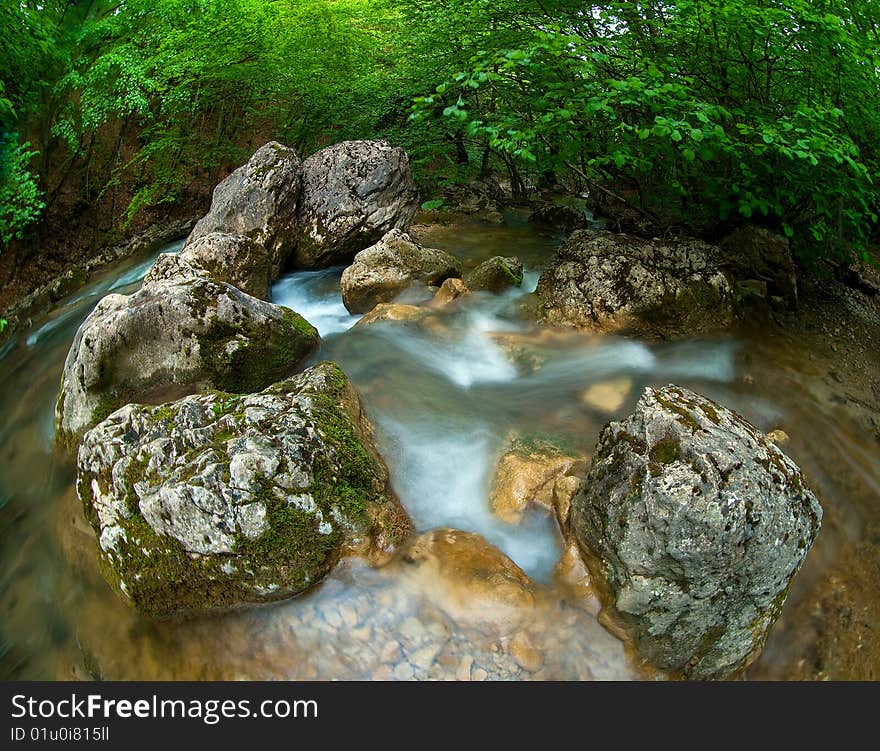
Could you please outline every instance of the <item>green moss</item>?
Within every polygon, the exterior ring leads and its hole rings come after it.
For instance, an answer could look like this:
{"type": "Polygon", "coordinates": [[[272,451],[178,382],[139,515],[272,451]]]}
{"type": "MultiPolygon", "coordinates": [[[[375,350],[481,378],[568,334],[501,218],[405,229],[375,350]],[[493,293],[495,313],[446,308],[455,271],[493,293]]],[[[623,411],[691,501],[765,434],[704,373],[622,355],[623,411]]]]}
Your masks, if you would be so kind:
{"type": "Polygon", "coordinates": [[[650,454],[651,461],[665,465],[671,464],[679,458],[680,454],[680,446],[677,440],[669,438],[665,438],[658,441],[651,447],[650,454]]]}
{"type": "Polygon", "coordinates": [[[309,339],[315,339],[319,336],[317,329],[310,324],[307,320],[294,311],[286,307],[282,307],[282,320],[285,324],[305,337],[309,339]]]}
{"type": "Polygon", "coordinates": [[[507,451],[527,458],[534,455],[549,456],[562,456],[570,450],[573,451],[573,445],[571,440],[554,436],[552,440],[543,435],[530,433],[517,436],[511,443],[507,451]]]}
{"type": "MultiPolygon", "coordinates": [[[[699,421],[686,409],[680,405],[665,398],[659,390],[654,392],[656,400],[666,409],[677,415],[676,419],[681,423],[687,427],[694,433],[703,429],[699,421]]],[[[679,391],[676,395],[681,399],[685,398],[679,391]]]]}
{"type": "Polygon", "coordinates": [[[199,336],[200,353],[203,367],[214,376],[215,385],[224,391],[236,393],[251,393],[256,392],[291,374],[302,360],[314,350],[318,342],[318,332],[301,317],[292,311],[285,311],[280,321],[271,322],[258,331],[250,331],[214,318],[210,321],[206,332],[199,336]],[[246,339],[239,338],[243,333],[246,339]],[[230,348],[232,341],[236,346],[230,348]]]}
{"type": "Polygon", "coordinates": [[[499,263],[501,269],[510,280],[512,285],[518,287],[522,285],[524,276],[522,267],[521,266],[517,272],[513,271],[502,259],[499,263]]]}

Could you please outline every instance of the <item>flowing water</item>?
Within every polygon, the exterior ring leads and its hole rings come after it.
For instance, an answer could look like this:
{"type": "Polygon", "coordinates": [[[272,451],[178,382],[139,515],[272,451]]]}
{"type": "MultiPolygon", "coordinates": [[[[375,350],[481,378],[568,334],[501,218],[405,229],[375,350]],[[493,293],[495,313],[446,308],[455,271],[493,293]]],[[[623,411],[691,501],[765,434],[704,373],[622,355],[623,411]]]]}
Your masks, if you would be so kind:
{"type": "MultiPolygon", "coordinates": [[[[66,301],[0,351],[0,535],[0,610],[4,676],[12,678],[202,679],[631,678],[642,676],[617,639],[599,625],[597,601],[580,587],[573,568],[551,514],[534,509],[517,525],[502,522],[491,512],[488,499],[493,470],[511,436],[550,436],[569,451],[589,456],[603,422],[630,412],[644,385],[678,382],[734,408],[765,430],[781,426],[793,437],[786,449],[804,469],[826,508],[826,525],[792,591],[793,604],[809,598],[842,547],[858,540],[880,493],[880,462],[873,440],[858,430],[823,391],[821,378],[789,347],[730,337],[663,344],[540,329],[524,314],[541,269],[560,239],[529,226],[474,225],[432,226],[423,242],[452,251],[468,268],[493,255],[519,255],[527,268],[524,288],[499,295],[474,294],[418,320],[358,325],[342,304],[338,283],[342,268],[292,273],[274,285],[273,300],[297,310],[318,328],[324,340],[315,358],[338,361],[359,389],[402,504],[422,537],[407,554],[376,570],[355,559],[343,561],[319,587],[297,599],[248,611],[181,622],[153,623],[139,617],[113,594],[97,573],[94,538],[75,499],[72,461],[54,450],[53,411],[62,365],[76,328],[104,293],[134,291],[155,256],[129,259],[66,301]],[[612,399],[598,400],[583,396],[594,384],[611,384],[612,399]]],[[[757,668],[785,675],[792,649],[768,648],[757,668]]]]}

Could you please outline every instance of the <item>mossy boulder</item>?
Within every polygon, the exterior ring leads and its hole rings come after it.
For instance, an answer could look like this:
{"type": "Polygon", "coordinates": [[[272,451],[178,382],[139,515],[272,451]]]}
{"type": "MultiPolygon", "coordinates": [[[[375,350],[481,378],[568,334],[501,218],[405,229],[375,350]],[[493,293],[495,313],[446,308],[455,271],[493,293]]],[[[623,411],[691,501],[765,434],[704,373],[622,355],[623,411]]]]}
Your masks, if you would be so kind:
{"type": "Polygon", "coordinates": [[[247,237],[264,247],[269,254],[274,276],[278,273],[297,243],[297,212],[301,189],[301,161],[293,149],[273,141],[264,145],[256,151],[247,163],[239,167],[214,188],[210,211],[196,224],[187,240],[187,246],[202,237],[216,232],[247,237]]]}
{"type": "Polygon", "coordinates": [[[724,678],[744,669],[759,653],[769,630],[779,615],[791,584],[819,531],[823,511],[798,467],[756,428],[734,412],[685,388],[670,386],[646,389],[631,417],[604,427],[587,476],[571,503],[571,522],[574,535],[601,589],[609,616],[630,637],[638,654],[655,667],[686,678],[724,678]]]}
{"type": "Polygon", "coordinates": [[[409,522],[389,486],[387,469],[373,447],[370,428],[353,387],[336,364],[324,362],[256,394],[244,395],[221,392],[191,396],[160,406],[128,404],[85,434],[78,456],[77,489],[87,517],[97,534],[105,578],[140,611],[156,618],[238,608],[294,596],[319,582],[343,554],[389,553],[409,530],[409,522]]]}
{"type": "Polygon", "coordinates": [[[466,276],[465,281],[468,288],[473,291],[484,291],[497,293],[509,288],[522,286],[523,280],[523,265],[517,257],[507,257],[495,256],[482,263],[474,269],[466,276]]]}
{"type": "Polygon", "coordinates": [[[539,302],[539,314],[547,323],[603,332],[622,331],[655,338],[678,338],[725,329],[735,321],[734,296],[730,275],[722,268],[719,248],[691,239],[663,241],[593,230],[579,230],[572,235],[541,275],[536,291],[539,302]]]}
{"type": "Polygon", "coordinates": [[[340,281],[343,301],[347,309],[353,313],[362,313],[371,310],[379,303],[390,302],[411,287],[418,286],[424,289],[431,285],[439,285],[447,279],[461,277],[461,265],[454,257],[444,251],[421,246],[402,230],[394,229],[386,234],[378,243],[358,253],[353,262],[343,273],[340,281]]]}
{"type": "Polygon", "coordinates": [[[302,164],[302,193],[298,208],[299,233],[295,259],[297,265],[306,268],[321,268],[346,262],[381,239],[389,231],[396,228],[406,230],[418,208],[418,192],[411,173],[409,159],[405,151],[382,140],[346,141],[325,148],[307,158],[302,164]]]}
{"type": "MultiPolygon", "coordinates": [[[[316,349],[319,339],[317,331],[295,311],[254,298],[228,284],[217,282],[192,269],[182,274],[178,265],[174,274],[158,277],[130,296],[111,294],[102,299],[78,330],[66,359],[56,410],[56,437],[64,444],[74,446],[82,433],[124,404],[135,401],[154,403],[208,388],[240,392],[257,391],[294,373],[299,364],[316,349]]],[[[175,263],[173,258],[164,265],[175,263]]]]}

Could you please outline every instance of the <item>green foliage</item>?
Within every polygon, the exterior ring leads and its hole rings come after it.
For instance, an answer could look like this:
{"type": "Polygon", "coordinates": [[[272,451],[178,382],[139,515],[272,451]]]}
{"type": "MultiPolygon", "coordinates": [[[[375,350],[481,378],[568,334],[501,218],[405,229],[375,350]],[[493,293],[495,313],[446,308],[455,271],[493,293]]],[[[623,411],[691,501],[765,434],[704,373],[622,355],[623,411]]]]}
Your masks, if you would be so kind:
{"type": "Polygon", "coordinates": [[[877,140],[880,135],[880,116],[872,105],[880,92],[876,60],[878,10],[870,3],[745,0],[681,0],[673,3],[600,3],[589,16],[565,2],[544,4],[551,19],[513,48],[480,50],[463,69],[415,101],[413,120],[455,123],[472,137],[536,173],[569,171],[586,181],[629,187],[637,193],[643,209],[658,200],[679,209],[678,221],[700,225],[757,220],[785,231],[805,254],[850,255],[864,250],[870,229],[877,223],[877,140]]]}
{"type": "Polygon", "coordinates": [[[0,0],[0,37],[15,40],[0,51],[0,132],[20,134],[4,139],[5,189],[0,202],[4,238],[21,236],[46,202],[48,214],[62,195],[79,209],[110,204],[111,224],[124,225],[149,208],[179,202],[192,184],[209,185],[271,137],[305,152],[342,139],[386,137],[409,149],[417,178],[435,191],[493,169],[506,172],[513,190],[523,192],[529,183],[566,181],[574,190],[609,185],[644,211],[699,232],[755,220],[787,234],[806,257],[862,253],[877,224],[880,122],[877,51],[880,47],[880,6],[872,0],[695,0],[584,3],[573,0],[200,0],[146,0],[24,3],[0,0]]]}
{"type": "Polygon", "coordinates": [[[35,177],[29,169],[29,165],[36,152],[30,151],[28,143],[19,144],[14,134],[0,133],[0,247],[5,247],[15,238],[22,238],[25,231],[40,215],[45,205],[35,177]]]}

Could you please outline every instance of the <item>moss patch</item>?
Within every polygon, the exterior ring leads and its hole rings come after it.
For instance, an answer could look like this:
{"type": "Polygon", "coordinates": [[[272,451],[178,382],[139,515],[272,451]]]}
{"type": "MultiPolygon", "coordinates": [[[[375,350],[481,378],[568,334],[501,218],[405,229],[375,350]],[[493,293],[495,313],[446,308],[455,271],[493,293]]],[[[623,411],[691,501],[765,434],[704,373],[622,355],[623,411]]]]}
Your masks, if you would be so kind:
{"type": "Polygon", "coordinates": [[[651,461],[666,465],[674,463],[680,456],[680,445],[676,440],[669,438],[664,438],[655,443],[650,450],[650,457],[651,461]]]}

